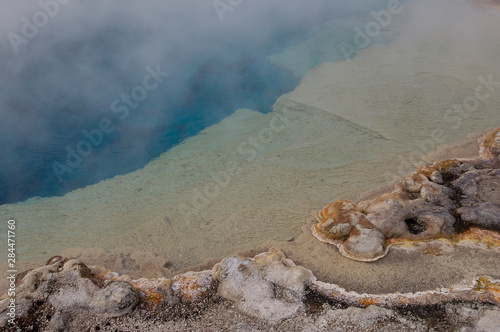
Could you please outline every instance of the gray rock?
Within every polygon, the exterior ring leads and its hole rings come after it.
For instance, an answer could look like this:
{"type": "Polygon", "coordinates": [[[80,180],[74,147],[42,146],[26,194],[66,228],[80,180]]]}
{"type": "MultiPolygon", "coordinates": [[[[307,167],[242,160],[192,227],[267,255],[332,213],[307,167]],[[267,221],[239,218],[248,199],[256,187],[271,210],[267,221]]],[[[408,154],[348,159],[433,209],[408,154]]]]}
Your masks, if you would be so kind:
{"type": "Polygon", "coordinates": [[[339,238],[349,235],[352,229],[352,226],[348,223],[338,223],[329,228],[329,233],[333,235],[334,235],[339,238]]]}
{"type": "Polygon", "coordinates": [[[404,224],[405,216],[405,211],[399,200],[388,199],[371,205],[366,209],[366,216],[370,222],[374,225],[387,237],[400,237],[406,235],[408,231],[406,225],[404,224]]]}
{"type": "MultiPolygon", "coordinates": [[[[370,206],[367,210],[367,218],[387,237],[394,237],[416,239],[423,239],[437,236],[453,234],[455,219],[446,207],[439,206],[428,202],[422,198],[405,201],[399,201],[388,199],[370,206]]],[[[448,204],[452,203],[447,198],[444,190],[439,189],[440,193],[435,196],[440,196],[439,201],[443,201],[448,200],[448,204]]],[[[422,191],[426,190],[424,185],[422,191]]]]}
{"type": "Polygon", "coordinates": [[[247,324],[245,323],[241,323],[230,327],[228,330],[230,332],[259,332],[259,330],[253,328],[247,324]]]}
{"type": "MultiPolygon", "coordinates": [[[[59,257],[50,260],[47,265],[29,271],[21,280],[17,288],[16,297],[17,306],[15,315],[19,318],[27,316],[36,301],[48,302],[56,313],[49,322],[48,331],[65,331],[68,325],[69,317],[90,312],[96,313],[106,316],[117,317],[125,314],[132,310],[139,301],[139,297],[135,289],[128,283],[123,281],[110,283],[103,289],[104,284],[92,279],[90,270],[84,263],[77,259],[67,259],[59,257]]],[[[5,301],[0,301],[0,323],[4,323],[5,301]]]]}
{"type": "Polygon", "coordinates": [[[356,224],[355,230],[351,234],[349,238],[344,242],[343,247],[346,253],[351,256],[355,257],[360,260],[372,261],[381,258],[386,255],[385,241],[385,237],[379,230],[366,228],[356,224]]]}
{"type": "Polygon", "coordinates": [[[361,326],[366,327],[374,324],[378,320],[390,317],[397,316],[393,310],[380,307],[378,306],[372,305],[368,307],[363,309],[362,308],[350,307],[344,310],[343,311],[339,318],[348,320],[352,322],[355,322],[361,326]]]}
{"type": "MultiPolygon", "coordinates": [[[[263,266],[259,266],[260,269],[265,280],[281,288],[281,294],[287,302],[299,302],[305,300],[306,291],[306,287],[314,276],[311,272],[300,266],[286,266],[281,260],[273,259],[270,263],[269,261],[263,266]]],[[[277,258],[280,256],[274,256],[277,258]]]]}
{"type": "Polygon", "coordinates": [[[405,191],[406,191],[410,193],[416,193],[420,192],[421,188],[424,186],[429,184],[431,182],[424,175],[415,173],[413,174],[405,177],[401,180],[400,184],[395,187],[400,187],[405,191]]]}
{"type": "Polygon", "coordinates": [[[474,330],[478,332],[498,332],[500,329],[500,310],[496,309],[492,309],[488,310],[484,310],[481,315],[476,325],[474,330]]]}
{"type": "Polygon", "coordinates": [[[69,318],[67,313],[63,313],[59,311],[56,311],[45,330],[47,332],[53,332],[51,331],[58,332],[63,332],[70,331],[69,323],[69,318]]]}
{"type": "Polygon", "coordinates": [[[500,170],[496,169],[483,169],[479,170],[475,170],[467,172],[463,174],[456,180],[452,182],[453,186],[459,189],[462,193],[464,197],[461,201],[461,206],[468,206],[472,205],[476,203],[481,203],[482,201],[480,197],[480,188],[482,182],[491,182],[500,179],[500,170]]]}
{"type": "Polygon", "coordinates": [[[438,184],[443,184],[444,182],[442,175],[437,171],[433,171],[430,179],[434,182],[438,184]]]}
{"type": "Polygon", "coordinates": [[[89,305],[95,312],[106,316],[107,317],[116,317],[124,315],[130,312],[139,302],[139,296],[137,291],[128,282],[120,281],[110,282],[104,289],[101,289],[94,293],[89,304],[89,305]]]}
{"type": "Polygon", "coordinates": [[[259,271],[252,266],[252,263],[249,259],[232,256],[223,260],[220,264],[218,275],[220,283],[218,290],[219,295],[232,301],[237,301],[244,298],[245,300],[254,297],[272,298],[273,294],[273,288],[271,284],[265,281],[259,271]]]}
{"type": "Polygon", "coordinates": [[[405,223],[407,227],[407,232],[404,237],[412,239],[422,239],[445,235],[450,235],[454,233],[454,229],[453,226],[456,220],[448,209],[425,202],[422,198],[403,202],[402,203],[405,210],[405,223]],[[417,224],[412,225],[413,221],[417,224]]]}
{"type": "Polygon", "coordinates": [[[373,305],[366,308],[349,307],[348,309],[327,310],[322,314],[311,324],[302,330],[303,332],[308,331],[330,331],[340,332],[349,331],[427,331],[429,330],[422,322],[410,320],[402,316],[393,310],[373,305]]]}
{"type": "Polygon", "coordinates": [[[464,331],[473,331],[479,317],[479,310],[476,308],[474,308],[469,304],[446,303],[445,307],[447,319],[457,330],[464,331]]]}
{"type": "MultiPolygon", "coordinates": [[[[235,256],[231,256],[223,260],[219,265],[215,276],[219,280],[218,295],[234,302],[237,309],[250,316],[260,318],[272,323],[278,322],[284,319],[294,316],[301,310],[303,306],[302,302],[298,300],[290,302],[277,298],[275,291],[276,285],[265,279],[261,270],[254,265],[252,260],[235,256]]],[[[266,275],[274,275],[269,270],[266,275]]]]}
{"type": "Polygon", "coordinates": [[[422,186],[420,194],[423,199],[429,203],[446,208],[447,210],[451,210],[455,208],[455,204],[449,198],[455,194],[453,190],[445,186],[433,183],[429,183],[429,184],[422,186]]]}
{"type": "Polygon", "coordinates": [[[470,225],[493,230],[500,231],[500,205],[492,203],[480,203],[472,206],[464,207],[457,209],[457,213],[461,216],[462,220],[469,223],[470,225]]]}

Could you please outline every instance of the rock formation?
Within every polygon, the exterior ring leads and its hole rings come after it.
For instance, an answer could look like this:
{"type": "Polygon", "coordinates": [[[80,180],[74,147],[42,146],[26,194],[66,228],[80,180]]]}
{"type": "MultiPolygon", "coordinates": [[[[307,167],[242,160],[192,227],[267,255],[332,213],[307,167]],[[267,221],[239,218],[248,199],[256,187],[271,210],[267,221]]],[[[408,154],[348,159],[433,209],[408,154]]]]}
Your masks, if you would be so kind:
{"type": "MultiPolygon", "coordinates": [[[[15,283],[15,324],[10,323],[12,295],[6,293],[0,297],[0,329],[7,331],[34,329],[53,331],[71,331],[87,320],[91,320],[113,324],[132,316],[138,322],[145,313],[166,315],[172,321],[176,313],[190,313],[203,302],[209,306],[221,301],[231,302],[235,309],[249,317],[273,326],[294,320],[312,310],[312,302],[337,303],[340,307],[323,306],[322,322],[341,321],[347,324],[380,324],[383,329],[396,319],[401,326],[421,326],[422,321],[409,319],[401,313],[402,308],[440,306],[445,309],[452,326],[471,326],[472,330],[491,329],[500,313],[500,280],[487,276],[479,276],[451,287],[411,293],[372,294],[349,291],[338,285],[319,281],[308,269],[296,265],[279,250],[273,248],[252,258],[237,256],[228,256],[210,270],[186,273],[167,278],[133,280],[127,275],[121,275],[99,266],[87,266],[81,260],[73,258],[53,257],[44,266],[18,274],[15,283]],[[468,304],[482,307],[469,309],[468,304]]],[[[334,202],[317,213],[318,223],[313,226],[313,234],[322,241],[336,244],[344,255],[356,260],[371,261],[384,257],[395,239],[420,240],[439,237],[476,237],[486,234],[480,241],[490,247],[500,247],[500,197],[497,191],[500,184],[500,128],[483,136],[480,140],[481,149],[478,158],[441,161],[422,168],[397,182],[394,192],[356,204],[346,200],[334,202]]]]}
{"type": "Polygon", "coordinates": [[[277,322],[295,315],[302,309],[304,305],[306,287],[315,279],[311,272],[286,259],[283,253],[279,251],[272,251],[258,255],[252,259],[233,256],[226,258],[219,264],[214,267],[215,279],[219,281],[218,294],[223,297],[234,302],[239,310],[251,316],[273,322],[277,322]]]}
{"type": "MultiPolygon", "coordinates": [[[[227,257],[210,270],[198,272],[189,272],[170,279],[161,278],[132,280],[126,275],[120,275],[98,266],[87,267],[81,260],[58,257],[50,260],[46,265],[21,274],[17,283],[15,326],[9,323],[9,298],[5,294],[0,301],[0,327],[6,331],[31,328],[50,331],[72,331],[79,320],[105,319],[111,317],[129,316],[136,311],[136,317],[142,317],[145,312],[175,315],[175,308],[183,308],[188,312],[198,304],[209,299],[219,298],[232,302],[238,311],[272,326],[300,316],[311,309],[311,298],[322,299],[323,303],[333,301],[344,307],[370,308],[366,311],[354,308],[340,311],[328,307],[324,313],[356,323],[344,315],[365,317],[372,321],[395,318],[405,320],[393,310],[415,306],[429,306],[446,303],[484,303],[493,317],[498,316],[498,309],[488,309],[500,305],[500,281],[485,276],[476,278],[470,282],[446,288],[414,293],[374,294],[361,294],[346,290],[339,286],[318,281],[311,271],[296,265],[277,249],[271,249],[252,258],[233,256],[227,257]]],[[[476,317],[477,321],[491,318],[483,315],[476,317]]]]}
{"type": "Polygon", "coordinates": [[[418,240],[452,236],[472,226],[493,230],[500,231],[500,199],[495,190],[500,191],[500,127],[486,134],[479,140],[480,146],[479,156],[472,159],[456,159],[436,162],[432,165],[423,167],[397,182],[394,191],[371,200],[355,203],[343,200],[332,203],[316,214],[317,224],[313,225],[312,232],[320,241],[336,245],[344,256],[355,260],[368,262],[378,260],[386,255],[390,246],[387,242],[387,238],[418,240]]]}
{"type": "MultiPolygon", "coordinates": [[[[139,303],[139,293],[130,283],[116,280],[106,280],[95,278],[92,274],[91,269],[78,259],[70,259],[57,256],[50,259],[44,266],[19,274],[15,283],[15,312],[16,322],[22,321],[22,325],[32,325],[33,313],[45,304],[54,312],[47,328],[54,330],[64,330],[71,316],[89,312],[108,317],[117,317],[128,313],[139,303]]],[[[0,326],[7,325],[9,320],[12,316],[8,306],[11,302],[12,297],[8,297],[4,294],[0,303],[0,326]]]]}

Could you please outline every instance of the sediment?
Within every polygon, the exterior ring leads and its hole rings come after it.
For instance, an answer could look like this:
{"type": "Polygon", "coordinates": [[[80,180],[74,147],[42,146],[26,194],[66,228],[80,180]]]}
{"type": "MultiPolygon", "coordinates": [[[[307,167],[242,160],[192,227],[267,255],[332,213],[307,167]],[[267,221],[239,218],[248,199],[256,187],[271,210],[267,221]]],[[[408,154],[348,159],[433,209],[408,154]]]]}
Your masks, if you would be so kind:
{"type": "MultiPolygon", "coordinates": [[[[236,255],[227,257],[208,270],[180,274],[169,278],[133,279],[100,266],[88,266],[79,259],[56,256],[48,260],[45,265],[19,274],[12,287],[16,291],[14,312],[10,294],[6,293],[0,299],[0,325],[5,331],[28,330],[68,331],[81,329],[83,323],[86,330],[112,330],[118,327],[130,327],[131,321],[139,330],[151,324],[153,328],[188,329],[221,330],[223,325],[234,324],[226,328],[235,331],[260,330],[273,330],[288,326],[293,330],[332,328],[356,331],[368,327],[394,331],[402,329],[425,330],[433,326],[439,329],[462,329],[493,331],[500,316],[500,279],[485,274],[451,285],[418,292],[362,293],[345,289],[341,285],[322,281],[305,267],[297,265],[276,247],[250,258],[236,255]],[[229,306],[243,318],[244,323],[228,318],[219,312],[229,306]],[[15,314],[15,324],[11,320],[15,314]]],[[[419,196],[431,180],[444,186],[446,179],[452,179],[453,187],[462,194],[454,201],[460,203],[460,208],[450,203],[452,194],[438,189],[435,194],[445,196],[431,201],[455,209],[457,219],[462,214],[466,215],[461,221],[468,223],[468,227],[453,227],[457,220],[450,224],[450,232],[438,232],[428,236],[387,236],[398,233],[389,227],[380,233],[392,239],[390,245],[410,248],[444,239],[452,246],[476,246],[481,250],[498,252],[500,247],[499,225],[500,219],[496,210],[498,194],[495,190],[481,190],[484,176],[497,175],[496,171],[500,165],[500,128],[483,135],[479,141],[479,157],[468,159],[441,161],[420,169],[397,183],[395,191],[358,204],[347,201],[334,202],[316,215],[320,224],[327,223],[328,227],[318,228],[332,233],[332,239],[342,239],[356,228],[351,223],[356,222],[369,229],[376,230],[373,223],[363,220],[370,204],[379,204],[389,199],[414,199],[414,205],[425,207],[430,203],[419,196]]],[[[385,219],[396,216],[392,205],[382,209],[388,213],[385,219]]],[[[410,224],[402,235],[413,234],[410,224]]],[[[391,226],[397,229],[401,226],[392,221],[391,226]]]]}
{"type": "Polygon", "coordinates": [[[112,331],[119,327],[129,330],[160,330],[166,328],[173,331],[189,330],[272,331],[288,326],[293,331],[308,329],[317,330],[339,330],[359,331],[369,327],[395,331],[400,329],[424,331],[433,326],[439,330],[465,328],[493,331],[500,316],[500,282],[485,275],[452,287],[416,293],[370,294],[348,291],[337,285],[320,282],[309,270],[296,265],[279,250],[273,248],[252,258],[229,256],[209,270],[182,274],[170,279],[161,278],[131,280],[129,276],[117,274],[99,266],[87,266],[79,260],[60,257],[53,258],[44,266],[28,271],[17,280],[16,313],[15,324],[9,323],[9,299],[4,296],[0,303],[0,325],[3,331],[35,330],[56,331],[112,331]]]}

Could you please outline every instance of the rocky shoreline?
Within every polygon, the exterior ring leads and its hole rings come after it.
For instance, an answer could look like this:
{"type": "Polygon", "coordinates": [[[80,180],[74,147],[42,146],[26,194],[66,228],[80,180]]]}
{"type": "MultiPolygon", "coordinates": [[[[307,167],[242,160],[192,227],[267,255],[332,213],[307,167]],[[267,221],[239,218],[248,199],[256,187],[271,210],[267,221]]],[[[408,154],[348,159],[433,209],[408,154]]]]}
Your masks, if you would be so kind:
{"type": "Polygon", "coordinates": [[[343,289],[339,286],[318,281],[309,270],[296,265],[276,248],[251,258],[229,256],[211,270],[182,274],[170,279],[142,279],[134,280],[97,266],[86,266],[81,260],[58,257],[52,258],[45,266],[29,271],[18,282],[15,324],[9,323],[8,299],[2,301],[1,326],[4,331],[104,331],[126,330],[219,331],[278,331],[285,327],[292,331],[374,331],[382,329],[389,331],[403,330],[422,331],[433,330],[494,331],[500,317],[500,281],[484,276],[476,278],[469,283],[432,291],[402,294],[361,294],[343,289]]]}
{"type": "MultiPolygon", "coordinates": [[[[6,293],[0,299],[0,325],[4,331],[113,331],[117,330],[222,331],[277,331],[286,329],[292,331],[407,331],[450,330],[473,331],[494,331],[500,320],[500,281],[497,276],[479,275],[470,280],[432,290],[404,293],[397,292],[381,294],[363,293],[347,290],[340,285],[321,281],[309,270],[294,263],[280,249],[272,248],[253,257],[228,256],[209,270],[182,273],[171,278],[135,279],[109,270],[101,266],[88,266],[79,259],[54,256],[43,266],[19,274],[13,284],[16,291],[15,301],[6,293]]],[[[496,179],[487,179],[486,184],[494,184],[490,191],[482,191],[481,177],[466,175],[486,172],[498,177],[500,166],[500,127],[484,135],[479,141],[479,157],[442,161],[420,169],[397,183],[392,194],[383,194],[371,201],[379,203],[398,197],[424,207],[444,190],[432,190],[433,195],[424,197],[425,187],[444,186],[445,173],[463,170],[454,180],[464,184],[459,207],[453,206],[458,211],[465,207],[477,209],[456,214],[465,226],[461,228],[450,225],[454,230],[453,234],[437,232],[421,237],[411,233],[387,237],[387,247],[413,248],[425,243],[442,241],[443,236],[457,245],[476,245],[482,250],[500,250],[500,238],[498,232],[500,221],[498,195],[496,179]],[[483,204],[488,204],[493,210],[485,216],[483,204]],[[457,181],[465,175],[468,181],[457,181]]],[[[352,213],[365,214],[371,204],[351,203],[349,211],[335,210],[346,205],[337,203],[318,214],[318,224],[313,226],[313,231],[326,222],[330,225],[319,230],[339,230],[338,223],[363,219],[353,218],[352,213]]],[[[424,228],[437,229],[432,223],[440,223],[440,218],[430,218],[424,228]]],[[[432,201],[437,206],[445,206],[447,201],[443,197],[432,201]]],[[[393,231],[401,225],[395,223],[385,229],[393,231]]],[[[345,240],[347,233],[339,237],[337,232],[333,232],[337,240],[345,240]]],[[[348,224],[351,234],[356,225],[348,224]]],[[[412,229],[407,223],[407,231],[412,229]]]]}
{"type": "Polygon", "coordinates": [[[477,227],[496,231],[500,231],[500,194],[496,191],[500,186],[500,128],[489,132],[479,139],[479,155],[474,158],[438,161],[429,166],[425,166],[405,177],[396,183],[395,190],[371,200],[362,201],[357,204],[343,199],[332,203],[316,214],[317,224],[312,227],[313,235],[322,242],[334,244],[338,247],[342,255],[355,260],[367,262],[378,260],[387,255],[390,247],[389,239],[396,240],[419,240],[453,236],[471,227],[477,227]]]}

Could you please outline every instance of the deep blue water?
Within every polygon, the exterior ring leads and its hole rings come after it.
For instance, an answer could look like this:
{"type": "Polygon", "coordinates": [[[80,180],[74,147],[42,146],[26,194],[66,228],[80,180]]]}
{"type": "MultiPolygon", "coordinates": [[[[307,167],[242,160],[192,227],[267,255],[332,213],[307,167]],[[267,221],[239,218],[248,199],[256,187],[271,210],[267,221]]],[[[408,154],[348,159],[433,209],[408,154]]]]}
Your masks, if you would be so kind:
{"type": "MultiPolygon", "coordinates": [[[[99,127],[100,117],[81,117],[78,111],[71,112],[65,107],[60,109],[56,118],[52,120],[52,134],[47,144],[37,147],[28,145],[20,146],[15,155],[4,156],[1,167],[0,186],[3,190],[0,195],[0,203],[16,202],[34,196],[48,196],[61,195],[77,188],[92,184],[115,175],[128,173],[142,167],[151,160],[188,137],[195,135],[204,128],[219,121],[239,108],[249,108],[268,113],[277,96],[293,89],[299,80],[286,71],[271,65],[264,58],[255,57],[242,59],[238,62],[229,64],[209,59],[190,80],[189,87],[180,98],[181,102],[169,100],[169,86],[174,85],[179,75],[175,70],[170,70],[166,82],[162,82],[163,87],[152,92],[151,100],[146,100],[130,111],[129,117],[121,121],[119,115],[111,112],[105,116],[113,120],[113,124],[117,128],[109,135],[103,135],[102,143],[92,148],[92,152],[83,158],[81,164],[70,172],[61,171],[59,179],[56,173],[54,160],[66,166],[67,145],[76,151],[78,142],[88,140],[80,131],[85,130],[90,131],[99,127]],[[147,112],[149,107],[165,109],[165,116],[155,114],[153,119],[145,120],[141,112],[147,112]],[[15,173],[15,179],[8,173],[15,173]]],[[[71,99],[68,103],[77,109],[86,107],[71,99]]],[[[110,96],[110,100],[114,100],[117,96],[110,96]]]]}
{"type": "MultiPolygon", "coordinates": [[[[125,24],[120,20],[87,26],[75,32],[65,34],[66,26],[54,22],[21,49],[22,53],[14,55],[4,40],[0,49],[1,90],[0,157],[0,204],[22,201],[35,196],[49,196],[62,195],[75,189],[96,183],[104,179],[139,169],[165,151],[233,113],[237,108],[248,108],[268,113],[277,97],[297,87],[298,79],[289,72],[270,64],[265,57],[307,37],[312,28],[328,20],[344,15],[342,10],[324,12],[325,1],[319,1],[318,8],[310,13],[264,27],[260,24],[249,25],[248,29],[237,30],[239,22],[224,26],[219,24],[205,31],[199,20],[187,21],[186,26],[200,24],[199,29],[186,32],[173,23],[159,32],[147,24],[139,25],[125,24]],[[130,94],[133,88],[142,84],[148,69],[157,67],[168,74],[135,108],[129,107],[127,116],[121,120],[122,113],[112,111],[111,104],[123,94],[130,94]],[[114,130],[97,138],[99,143],[91,146],[91,152],[77,160],[68,156],[77,149],[80,142],[89,140],[82,131],[91,132],[100,126],[104,118],[109,120],[114,130]]],[[[87,152],[89,143],[80,147],[87,152]]],[[[65,24],[73,24],[70,16],[65,24]]],[[[59,19],[64,22],[64,12],[59,19]]]]}

